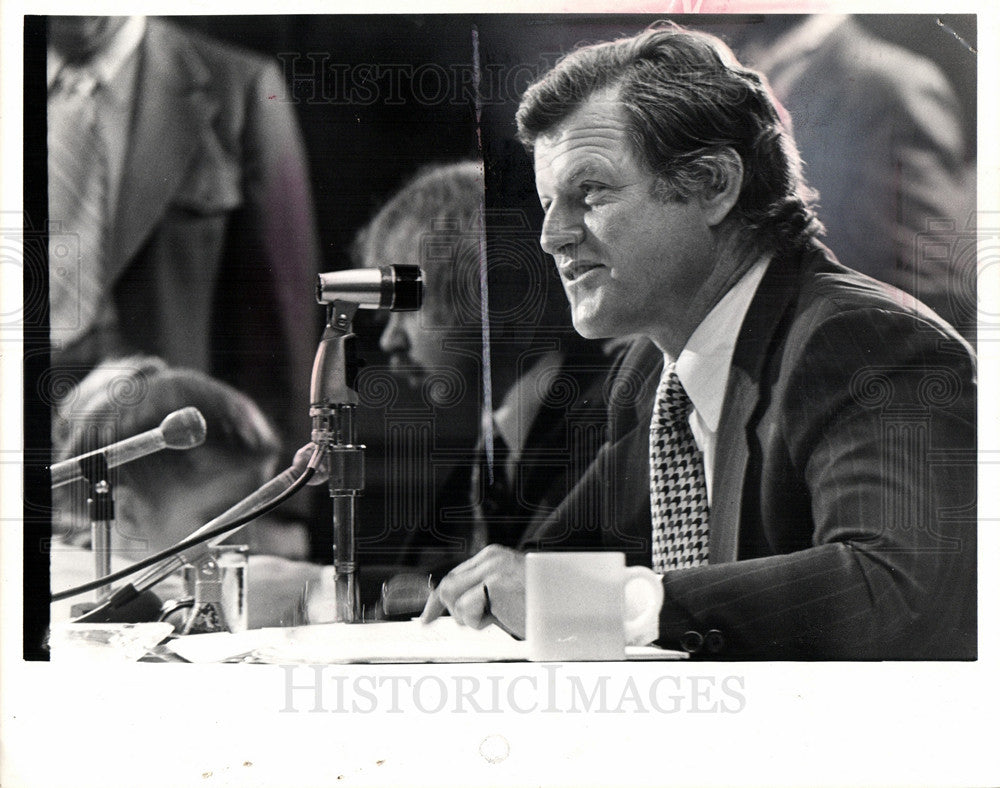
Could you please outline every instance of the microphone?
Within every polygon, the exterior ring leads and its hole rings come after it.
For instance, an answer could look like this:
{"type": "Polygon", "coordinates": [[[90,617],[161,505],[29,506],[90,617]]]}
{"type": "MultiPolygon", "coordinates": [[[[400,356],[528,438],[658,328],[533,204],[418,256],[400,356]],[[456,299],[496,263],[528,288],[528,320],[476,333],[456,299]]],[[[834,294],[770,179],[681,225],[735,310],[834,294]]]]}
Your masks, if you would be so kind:
{"type": "Polygon", "coordinates": [[[328,304],[338,300],[353,303],[364,309],[387,309],[391,311],[416,311],[421,307],[423,291],[422,270],[416,265],[390,265],[375,269],[356,269],[319,274],[316,293],[317,303],[328,304]]]}
{"type": "Polygon", "coordinates": [[[184,450],[203,444],[206,436],[206,423],[200,411],[194,407],[187,407],[169,414],[158,427],[94,451],[56,463],[51,466],[51,486],[55,488],[83,478],[82,466],[103,453],[108,468],[113,468],[133,461],[166,448],[184,450]]]}

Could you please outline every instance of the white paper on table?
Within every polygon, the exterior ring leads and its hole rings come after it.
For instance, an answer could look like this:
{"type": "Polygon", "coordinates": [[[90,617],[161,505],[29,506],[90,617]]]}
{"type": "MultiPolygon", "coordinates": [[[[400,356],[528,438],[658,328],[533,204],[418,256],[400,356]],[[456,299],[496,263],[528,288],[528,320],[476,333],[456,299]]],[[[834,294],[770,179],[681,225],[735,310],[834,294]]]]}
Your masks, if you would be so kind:
{"type": "MultiPolygon", "coordinates": [[[[188,661],[201,663],[228,660],[248,655],[255,661],[274,663],[307,663],[311,664],[387,662],[407,663],[450,662],[525,661],[528,654],[526,643],[515,639],[494,625],[478,630],[461,626],[449,617],[444,617],[426,625],[418,620],[359,624],[325,624],[288,628],[267,628],[235,634],[216,633],[179,637],[167,644],[172,651],[188,661]]],[[[651,647],[627,647],[627,659],[684,659],[687,654],[651,647]]]]}

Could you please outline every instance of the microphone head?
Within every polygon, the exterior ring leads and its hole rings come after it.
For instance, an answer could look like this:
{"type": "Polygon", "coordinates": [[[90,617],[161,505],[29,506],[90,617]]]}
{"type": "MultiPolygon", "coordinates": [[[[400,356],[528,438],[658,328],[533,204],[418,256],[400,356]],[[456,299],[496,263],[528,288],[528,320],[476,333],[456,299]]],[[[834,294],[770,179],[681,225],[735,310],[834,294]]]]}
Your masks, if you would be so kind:
{"type": "Polygon", "coordinates": [[[390,265],[375,269],[355,269],[319,274],[317,279],[316,296],[318,303],[325,304],[341,301],[357,304],[361,309],[387,309],[391,311],[415,311],[421,308],[423,293],[423,276],[421,268],[414,265],[390,265]]]}
{"type": "Polygon", "coordinates": [[[207,428],[205,420],[200,411],[194,407],[186,407],[169,414],[161,423],[159,428],[162,432],[166,449],[189,449],[200,445],[205,442],[207,428]]]}
{"type": "Polygon", "coordinates": [[[389,272],[386,276],[391,280],[393,296],[389,307],[390,311],[416,311],[421,308],[423,297],[423,272],[418,266],[401,264],[388,266],[389,272]]]}

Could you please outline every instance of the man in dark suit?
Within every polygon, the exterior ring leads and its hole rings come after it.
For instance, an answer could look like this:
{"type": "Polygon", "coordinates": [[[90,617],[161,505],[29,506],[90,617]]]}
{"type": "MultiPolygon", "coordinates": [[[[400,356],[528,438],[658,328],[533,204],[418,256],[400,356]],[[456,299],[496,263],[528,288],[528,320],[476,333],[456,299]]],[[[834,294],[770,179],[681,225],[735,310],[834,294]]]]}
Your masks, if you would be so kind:
{"type": "Polygon", "coordinates": [[[171,364],[203,370],[250,394],[276,422],[284,440],[300,445],[308,425],[308,384],[315,344],[312,287],[318,259],[304,150],[280,72],[274,63],[156,19],[139,17],[55,17],[49,20],[49,99],[50,315],[53,366],[78,379],[102,359],[137,352],[159,356],[171,364]]]}
{"type": "MultiPolygon", "coordinates": [[[[915,299],[839,265],[816,237],[821,228],[810,206],[794,146],[759,75],[740,66],[717,39],[670,25],[572,53],[526,92],[518,114],[519,134],[534,155],[537,188],[545,215],[541,244],[555,259],[570,301],[576,329],[588,337],[639,335],[613,377],[610,438],[578,487],[533,538],[542,549],[550,536],[576,533],[577,514],[598,501],[599,537],[580,534],[579,546],[619,550],[662,574],[664,593],[658,643],[698,653],[747,658],[973,658],[975,654],[975,358],[969,346],[945,323],[915,299]]],[[[430,620],[446,609],[461,622],[479,627],[494,617],[516,632],[524,629],[524,553],[492,544],[443,579],[424,612],[430,620]]]]}

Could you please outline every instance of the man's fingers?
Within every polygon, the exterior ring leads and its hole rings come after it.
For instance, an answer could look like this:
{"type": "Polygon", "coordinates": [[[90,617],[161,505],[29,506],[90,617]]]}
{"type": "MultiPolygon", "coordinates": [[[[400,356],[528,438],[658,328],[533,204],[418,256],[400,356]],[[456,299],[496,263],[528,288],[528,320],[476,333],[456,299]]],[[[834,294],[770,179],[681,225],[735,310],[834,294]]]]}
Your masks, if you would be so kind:
{"type": "Polygon", "coordinates": [[[443,614],[447,608],[440,598],[437,588],[431,591],[424,608],[420,616],[420,621],[425,624],[428,624],[435,620],[443,614]]]}
{"type": "Polygon", "coordinates": [[[494,555],[494,551],[490,550],[492,546],[488,546],[477,553],[451,569],[444,579],[456,582],[472,582],[469,578],[473,576],[481,578],[484,572],[487,570],[494,555]]]}
{"type": "Polygon", "coordinates": [[[447,610],[455,617],[459,602],[470,589],[481,588],[482,582],[477,573],[470,571],[458,573],[453,569],[430,594],[421,617],[422,622],[428,623],[439,617],[447,610]]]}
{"type": "Polygon", "coordinates": [[[488,604],[483,582],[477,573],[467,571],[458,575],[451,573],[431,592],[420,618],[425,623],[430,623],[448,610],[458,623],[481,629],[488,612],[488,604]]]}
{"type": "Polygon", "coordinates": [[[452,609],[452,615],[459,623],[477,629],[482,629],[488,622],[487,598],[482,585],[478,585],[469,589],[459,597],[452,609]]]}
{"type": "Polygon", "coordinates": [[[481,629],[494,619],[489,614],[487,596],[484,587],[503,568],[510,555],[518,555],[508,548],[491,545],[453,569],[444,577],[428,599],[420,618],[425,623],[429,623],[439,617],[447,610],[460,623],[481,629]]]}

